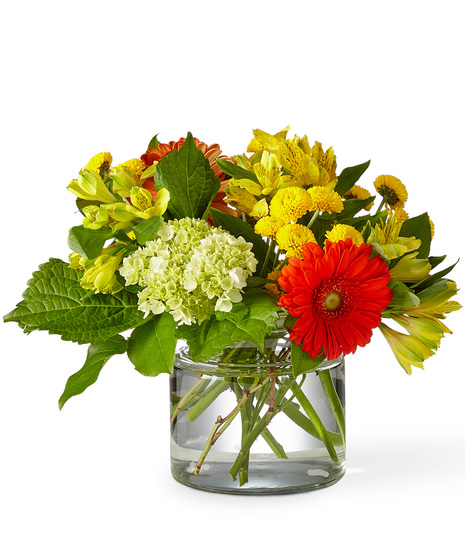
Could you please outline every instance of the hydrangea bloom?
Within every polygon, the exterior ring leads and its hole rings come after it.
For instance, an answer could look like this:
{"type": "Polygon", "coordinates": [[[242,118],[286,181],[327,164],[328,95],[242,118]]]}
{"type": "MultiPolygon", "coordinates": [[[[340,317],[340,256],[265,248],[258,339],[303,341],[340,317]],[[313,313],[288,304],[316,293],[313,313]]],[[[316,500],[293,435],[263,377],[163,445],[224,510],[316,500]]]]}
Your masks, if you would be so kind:
{"type": "Polygon", "coordinates": [[[168,310],[176,320],[188,325],[196,322],[200,323],[212,315],[217,310],[229,312],[233,304],[242,300],[242,290],[246,285],[246,280],[256,269],[257,261],[251,250],[252,244],[247,242],[241,237],[237,238],[220,228],[210,227],[204,220],[187,218],[175,220],[163,224],[153,241],[148,241],[144,248],[140,248],[125,258],[119,271],[128,285],[137,284],[144,288],[139,292],[139,309],[147,315],[151,312],[156,315],[168,310]]]}

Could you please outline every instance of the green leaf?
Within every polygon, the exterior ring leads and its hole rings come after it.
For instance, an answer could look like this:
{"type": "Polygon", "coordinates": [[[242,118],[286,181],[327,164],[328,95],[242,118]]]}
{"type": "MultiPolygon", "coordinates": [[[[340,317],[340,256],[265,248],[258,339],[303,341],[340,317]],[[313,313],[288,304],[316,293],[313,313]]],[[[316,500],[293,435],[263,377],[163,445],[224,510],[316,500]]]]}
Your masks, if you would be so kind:
{"type": "Polygon", "coordinates": [[[165,312],[156,316],[148,322],[137,328],[133,331],[129,339],[128,348],[128,357],[134,365],[137,371],[146,376],[156,376],[162,373],[172,374],[175,360],[176,336],[176,323],[172,315],[167,312],[165,312]]]}
{"type": "MultiPolygon", "coordinates": [[[[266,335],[275,329],[278,316],[278,309],[275,298],[270,295],[265,291],[253,289],[244,294],[243,302],[249,309],[248,315],[239,319],[235,315],[234,304],[232,309],[225,318],[220,321],[213,317],[199,325],[183,326],[178,327],[178,338],[186,340],[189,346],[189,354],[195,362],[204,361],[219,354],[225,349],[240,341],[247,341],[253,343],[260,351],[264,352],[264,343],[266,335]]],[[[244,313],[241,306],[239,312],[244,313]]]]}
{"type": "Polygon", "coordinates": [[[163,217],[159,216],[153,216],[148,219],[143,221],[132,227],[132,229],[136,236],[137,242],[141,245],[146,245],[147,241],[153,240],[156,234],[160,228],[163,222],[163,217]]]}
{"type": "MultiPolygon", "coordinates": [[[[258,274],[261,270],[261,265],[265,260],[268,249],[268,245],[264,241],[261,236],[255,233],[253,227],[241,219],[215,209],[211,209],[210,213],[214,223],[218,227],[220,226],[236,237],[242,236],[247,242],[250,242],[254,245],[252,250],[256,258],[260,263],[257,269],[258,274]]],[[[270,262],[267,270],[271,270],[272,263],[270,262]]]]}
{"type": "Polygon", "coordinates": [[[239,324],[249,313],[249,309],[247,305],[243,302],[239,302],[234,304],[232,310],[229,312],[220,311],[216,311],[215,314],[217,320],[221,321],[225,319],[230,319],[228,320],[235,322],[233,323],[239,324]]]}
{"type": "Polygon", "coordinates": [[[76,201],[76,205],[80,213],[84,215],[83,210],[86,206],[93,205],[99,206],[104,202],[102,202],[95,200],[85,200],[77,197],[76,201]]]}
{"type": "Polygon", "coordinates": [[[391,278],[388,284],[388,286],[394,294],[389,305],[386,310],[382,312],[382,317],[389,317],[395,314],[402,313],[404,308],[407,308],[412,306],[416,306],[420,303],[420,299],[402,282],[396,279],[391,278]]]}
{"type": "Polygon", "coordinates": [[[441,271],[435,273],[435,274],[431,275],[419,283],[415,284],[415,292],[419,292],[431,286],[435,283],[440,279],[447,275],[451,271],[452,271],[457,264],[459,260],[458,260],[454,264],[441,271]]]}
{"type": "Polygon", "coordinates": [[[252,172],[239,166],[234,164],[229,161],[222,159],[218,158],[216,161],[217,166],[222,170],[228,175],[239,180],[242,179],[248,179],[253,181],[260,185],[260,183],[256,175],[252,172]]]}
{"type": "Polygon", "coordinates": [[[127,330],[138,326],[145,322],[142,312],[137,309],[138,303],[137,295],[124,290],[114,294],[95,294],[91,291],[83,289],[80,285],[82,272],[71,268],[61,260],[53,259],[41,265],[28,283],[28,288],[23,294],[23,299],[14,310],[4,317],[5,322],[16,321],[26,334],[36,330],[47,330],[51,334],[61,335],[62,339],[82,343],[98,343],[127,330]]]}
{"type": "Polygon", "coordinates": [[[349,167],[343,170],[338,178],[338,182],[335,188],[335,191],[342,196],[343,195],[354,186],[359,179],[367,169],[370,164],[370,160],[364,163],[353,167],[349,167]]]}
{"type": "Polygon", "coordinates": [[[446,256],[445,254],[444,256],[436,257],[432,256],[428,258],[428,260],[432,268],[432,269],[436,267],[445,260],[446,256]]]}
{"type": "Polygon", "coordinates": [[[95,230],[88,229],[81,225],[70,228],[68,239],[68,245],[71,250],[90,260],[96,258],[101,254],[106,241],[114,237],[114,232],[108,227],[102,227],[101,229],[95,230]]]}
{"type": "Polygon", "coordinates": [[[66,402],[72,397],[82,393],[97,380],[100,372],[110,357],[116,354],[123,354],[127,349],[127,341],[122,337],[118,335],[105,341],[95,344],[91,344],[88,349],[87,357],[84,365],[80,370],[69,378],[66,384],[64,391],[59,400],[59,409],[61,410],[66,402]]]}
{"type": "Polygon", "coordinates": [[[404,221],[400,230],[399,236],[404,237],[414,237],[421,240],[421,245],[418,251],[418,258],[423,259],[428,258],[430,250],[431,238],[431,227],[427,212],[404,221]]]}
{"type": "Polygon", "coordinates": [[[182,146],[179,150],[174,150],[162,158],[156,168],[154,179],[156,189],[166,188],[170,194],[170,201],[168,205],[168,212],[174,219],[180,219],[185,217],[202,218],[211,201],[219,190],[220,180],[215,175],[203,153],[196,148],[191,132],[182,146]]]}
{"type": "Polygon", "coordinates": [[[324,361],[325,357],[324,355],[314,358],[310,358],[307,352],[302,351],[302,345],[297,345],[293,342],[291,345],[291,361],[294,378],[298,376],[298,375],[314,371],[315,368],[324,361]]]}
{"type": "Polygon", "coordinates": [[[159,142],[157,138],[158,134],[156,134],[150,141],[148,145],[148,149],[153,148],[157,148],[160,142],[159,142]]]}

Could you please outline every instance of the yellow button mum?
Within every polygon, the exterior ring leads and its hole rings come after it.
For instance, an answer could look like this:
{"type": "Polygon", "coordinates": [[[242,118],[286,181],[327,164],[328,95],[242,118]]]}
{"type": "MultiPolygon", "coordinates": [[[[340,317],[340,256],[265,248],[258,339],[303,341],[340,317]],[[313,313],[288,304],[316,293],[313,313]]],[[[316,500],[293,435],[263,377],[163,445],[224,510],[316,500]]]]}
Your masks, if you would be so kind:
{"type": "Polygon", "coordinates": [[[355,245],[359,246],[364,243],[364,240],[362,234],[352,226],[344,224],[336,224],[331,230],[326,233],[326,237],[329,242],[336,242],[350,238],[355,245]]]}
{"type": "Polygon", "coordinates": [[[309,211],[318,210],[329,213],[338,213],[342,212],[344,208],[341,196],[336,192],[328,188],[320,186],[315,186],[308,190],[311,200],[309,211]]]}
{"type": "Polygon", "coordinates": [[[144,171],[146,167],[145,163],[142,160],[134,158],[116,166],[115,170],[123,169],[121,168],[125,167],[129,169],[137,175],[140,176],[144,171]]]}
{"type": "Polygon", "coordinates": [[[276,238],[276,234],[286,223],[283,221],[272,216],[265,216],[257,221],[255,225],[255,232],[261,236],[265,236],[274,239],[276,238]]]}
{"type": "MultiPolygon", "coordinates": [[[[272,294],[275,298],[280,299],[286,292],[281,288],[279,284],[267,283],[265,285],[265,289],[272,294]]],[[[281,277],[281,271],[278,266],[271,272],[267,274],[267,279],[274,281],[278,281],[279,277],[281,277]]]]}
{"type": "MultiPolygon", "coordinates": [[[[348,199],[358,199],[363,200],[367,199],[371,196],[370,192],[366,189],[355,184],[352,188],[347,191],[343,197],[347,200],[348,199]]],[[[363,208],[368,211],[373,207],[374,203],[375,202],[372,202],[363,208]]]]}
{"type": "Polygon", "coordinates": [[[270,215],[287,223],[291,222],[295,222],[309,211],[312,203],[312,200],[307,190],[299,187],[290,187],[280,189],[273,197],[270,204],[270,215]]]}
{"type": "Polygon", "coordinates": [[[287,224],[280,229],[276,235],[276,239],[279,248],[286,251],[286,256],[290,257],[294,256],[302,259],[302,251],[304,243],[312,242],[316,243],[316,239],[312,231],[303,225],[295,224],[287,224]]]}
{"type": "Polygon", "coordinates": [[[90,159],[85,168],[96,172],[100,174],[108,173],[112,162],[112,155],[108,152],[103,152],[97,154],[90,159]]]}
{"type": "Polygon", "coordinates": [[[391,175],[379,175],[374,182],[375,189],[384,199],[386,206],[389,206],[394,209],[398,207],[403,207],[403,206],[407,200],[408,196],[406,188],[402,182],[397,178],[391,175]]]}

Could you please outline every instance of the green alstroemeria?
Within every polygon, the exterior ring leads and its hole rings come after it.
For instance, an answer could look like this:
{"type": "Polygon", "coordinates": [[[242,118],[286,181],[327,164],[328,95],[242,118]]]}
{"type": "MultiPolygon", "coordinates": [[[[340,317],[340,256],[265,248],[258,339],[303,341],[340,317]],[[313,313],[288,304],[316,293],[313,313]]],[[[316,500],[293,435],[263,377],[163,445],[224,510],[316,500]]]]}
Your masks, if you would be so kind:
{"type": "Polygon", "coordinates": [[[115,169],[112,171],[113,187],[113,191],[117,194],[124,198],[129,198],[132,189],[141,186],[141,181],[133,171],[127,167],[122,166],[121,168],[115,169]]]}
{"type": "Polygon", "coordinates": [[[97,230],[106,225],[110,224],[111,219],[105,206],[87,205],[82,210],[85,216],[83,220],[83,226],[88,229],[97,230]]]}
{"type": "Polygon", "coordinates": [[[378,326],[391,348],[395,356],[399,363],[409,375],[412,373],[412,366],[418,367],[423,369],[423,362],[435,353],[416,337],[398,332],[382,323],[378,326]]]}
{"type": "Polygon", "coordinates": [[[427,277],[431,269],[431,265],[427,259],[421,259],[417,258],[418,252],[413,252],[403,256],[390,271],[391,277],[404,282],[414,283],[421,281],[427,277]]]}
{"type": "Polygon", "coordinates": [[[105,203],[113,203],[117,201],[115,197],[108,189],[99,174],[92,170],[84,169],[81,170],[77,179],[73,179],[67,188],[71,192],[79,198],[87,200],[98,201],[105,203]]]}
{"type": "Polygon", "coordinates": [[[399,237],[399,233],[402,226],[402,221],[396,218],[394,213],[387,218],[386,222],[371,228],[366,239],[366,244],[378,244],[381,248],[384,255],[389,261],[400,257],[407,253],[420,248],[421,244],[421,240],[411,237],[399,237]]]}
{"type": "Polygon", "coordinates": [[[445,319],[445,314],[458,310],[462,307],[459,302],[450,300],[453,296],[457,294],[457,286],[455,282],[445,279],[443,279],[416,294],[421,302],[417,305],[403,309],[405,313],[411,316],[424,317],[432,317],[440,319],[445,319]]]}
{"type": "Polygon", "coordinates": [[[393,315],[392,318],[410,334],[418,339],[430,349],[437,350],[445,333],[452,333],[449,329],[436,318],[428,317],[414,317],[402,315],[393,315]]]}
{"type": "Polygon", "coordinates": [[[80,283],[84,289],[90,289],[97,293],[115,293],[119,291],[124,287],[117,281],[115,274],[119,267],[125,254],[121,251],[114,254],[108,253],[104,253],[94,260],[94,264],[85,271],[80,283]]]}

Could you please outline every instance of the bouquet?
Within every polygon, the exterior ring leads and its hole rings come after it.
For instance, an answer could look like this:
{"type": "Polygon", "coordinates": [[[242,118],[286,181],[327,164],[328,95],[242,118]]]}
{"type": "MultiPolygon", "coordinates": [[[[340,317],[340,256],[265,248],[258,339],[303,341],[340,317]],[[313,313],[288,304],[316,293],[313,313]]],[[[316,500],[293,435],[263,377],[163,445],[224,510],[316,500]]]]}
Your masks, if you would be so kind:
{"type": "Polygon", "coordinates": [[[344,419],[341,398],[322,363],[339,359],[370,342],[374,328],[381,332],[402,368],[409,374],[435,353],[445,333],[452,333],[444,323],[446,314],[459,309],[456,283],[447,277],[455,265],[436,271],[445,258],[429,255],[434,226],[426,213],[410,218],[406,211],[407,191],[402,181],[388,174],[376,177],[373,193],[358,184],[370,161],[336,172],[336,156],[332,148],[325,150],[317,140],[311,145],[307,136],[288,138],[289,127],[273,135],[256,129],[245,154],[225,157],[216,143],[209,146],[192,136],[161,144],[155,135],[143,156],[114,165],[110,152],[96,154],[68,185],[83,219],[69,230],[68,244],[71,251],[67,262],[54,258],[41,265],[29,282],[22,301],[3,320],[17,322],[25,333],[43,329],[66,340],[89,345],[86,362],[68,379],[58,407],[93,384],[110,356],[126,353],[137,371],[146,376],[174,373],[180,341],[198,378],[182,396],[173,393],[172,424],[184,413],[192,423],[227,389],[233,394],[233,408],[215,420],[190,472],[198,476],[210,451],[238,416],[242,419],[241,441],[229,474],[243,485],[247,483],[250,450],[261,437],[279,459],[287,459],[285,448],[271,433],[270,422],[281,413],[322,444],[333,462],[338,462],[344,443],[344,419]],[[328,430],[302,389],[303,378],[317,372],[335,419],[335,431],[328,430]],[[201,364],[210,362],[227,367],[235,365],[239,372],[211,382],[205,380],[201,364]],[[279,373],[285,365],[293,371],[283,378],[279,373]],[[247,366],[252,362],[260,366],[254,375],[247,366]],[[282,336],[272,334],[281,327],[282,336]]]}

